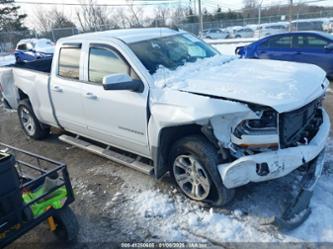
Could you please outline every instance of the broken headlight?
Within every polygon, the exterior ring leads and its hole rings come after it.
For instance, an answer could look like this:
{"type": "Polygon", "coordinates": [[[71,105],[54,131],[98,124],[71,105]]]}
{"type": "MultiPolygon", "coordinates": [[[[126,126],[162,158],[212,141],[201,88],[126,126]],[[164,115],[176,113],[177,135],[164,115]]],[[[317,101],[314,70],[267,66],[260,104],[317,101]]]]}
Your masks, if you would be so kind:
{"type": "Polygon", "coordinates": [[[240,123],[237,126],[234,130],[233,135],[234,135],[233,142],[241,147],[246,148],[274,148],[278,146],[278,141],[279,141],[277,129],[277,122],[278,116],[277,112],[271,109],[264,109],[266,110],[259,111],[255,110],[256,114],[258,115],[258,119],[244,120],[240,123]]]}
{"type": "Polygon", "coordinates": [[[255,135],[255,134],[259,135],[276,133],[277,129],[277,113],[273,110],[269,110],[267,111],[263,111],[261,115],[260,119],[246,120],[242,121],[236,128],[234,131],[234,135],[239,138],[243,135],[255,135]]]}

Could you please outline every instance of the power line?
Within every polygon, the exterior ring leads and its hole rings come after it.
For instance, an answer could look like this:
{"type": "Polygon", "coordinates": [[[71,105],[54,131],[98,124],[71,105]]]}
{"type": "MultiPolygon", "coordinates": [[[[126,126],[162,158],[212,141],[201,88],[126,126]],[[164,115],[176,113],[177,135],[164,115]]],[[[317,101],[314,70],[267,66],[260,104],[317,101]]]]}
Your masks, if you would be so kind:
{"type": "MultiPolygon", "coordinates": [[[[141,1],[143,2],[136,1],[132,3],[114,4],[99,4],[97,3],[93,4],[94,6],[105,7],[115,7],[134,6],[148,6],[164,4],[172,4],[176,3],[176,0],[159,0],[161,1],[156,1],[152,2],[148,1],[141,1]]],[[[71,6],[89,6],[92,4],[86,3],[67,3],[47,2],[41,2],[23,1],[15,1],[16,4],[21,4],[40,5],[52,5],[71,6]]]]}
{"type": "MultiPolygon", "coordinates": [[[[176,0],[132,0],[132,3],[112,4],[107,3],[103,4],[97,3],[93,4],[94,6],[107,7],[116,7],[137,6],[151,6],[163,4],[175,4],[180,2],[176,0]]],[[[16,4],[38,5],[51,5],[72,6],[90,6],[90,4],[88,3],[67,3],[49,2],[45,2],[19,1],[15,1],[16,4]]],[[[309,0],[307,1],[300,1],[295,3],[296,5],[298,4],[302,4],[315,3],[329,1],[327,0],[309,0]]],[[[274,6],[278,6],[275,4],[270,4],[268,5],[263,5],[262,8],[268,8],[274,6]]],[[[208,1],[208,6],[212,7],[214,1],[208,1]]],[[[241,9],[233,9],[234,11],[238,11],[245,10],[244,8],[239,8],[241,9]]],[[[224,8],[228,8],[228,6],[219,4],[220,7],[224,8]]],[[[290,4],[279,4],[279,6],[287,6],[290,4]]],[[[230,7],[232,5],[229,5],[229,9],[230,7]]]]}

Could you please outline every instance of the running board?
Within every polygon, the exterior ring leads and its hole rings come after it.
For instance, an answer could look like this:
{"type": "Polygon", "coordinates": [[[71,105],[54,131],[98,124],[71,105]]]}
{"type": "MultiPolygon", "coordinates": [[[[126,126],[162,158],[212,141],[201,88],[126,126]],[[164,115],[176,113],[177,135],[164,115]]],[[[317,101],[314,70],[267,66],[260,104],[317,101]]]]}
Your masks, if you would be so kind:
{"type": "Polygon", "coordinates": [[[108,146],[105,148],[98,146],[83,140],[78,137],[74,137],[67,135],[62,135],[58,137],[60,138],[59,139],[64,142],[85,150],[98,155],[104,157],[113,161],[119,163],[148,175],[153,175],[154,170],[153,166],[144,163],[140,161],[139,155],[136,159],[112,150],[108,146]]]}

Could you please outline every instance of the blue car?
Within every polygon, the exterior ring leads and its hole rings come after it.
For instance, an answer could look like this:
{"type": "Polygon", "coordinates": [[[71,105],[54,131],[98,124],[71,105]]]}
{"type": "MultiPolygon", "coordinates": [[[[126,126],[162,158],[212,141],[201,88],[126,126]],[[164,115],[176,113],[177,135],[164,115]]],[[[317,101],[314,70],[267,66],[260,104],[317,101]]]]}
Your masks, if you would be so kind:
{"type": "Polygon", "coordinates": [[[44,39],[26,39],[22,40],[18,43],[16,48],[15,53],[16,62],[18,63],[35,61],[35,60],[52,58],[53,57],[54,47],[54,43],[48,39],[42,38],[44,39]]]}
{"type": "Polygon", "coordinates": [[[333,79],[333,35],[321,32],[288,32],[290,33],[285,33],[269,36],[252,43],[246,46],[237,47],[235,52],[244,58],[268,59],[289,61],[305,63],[309,63],[317,65],[327,72],[327,78],[333,79]]]}

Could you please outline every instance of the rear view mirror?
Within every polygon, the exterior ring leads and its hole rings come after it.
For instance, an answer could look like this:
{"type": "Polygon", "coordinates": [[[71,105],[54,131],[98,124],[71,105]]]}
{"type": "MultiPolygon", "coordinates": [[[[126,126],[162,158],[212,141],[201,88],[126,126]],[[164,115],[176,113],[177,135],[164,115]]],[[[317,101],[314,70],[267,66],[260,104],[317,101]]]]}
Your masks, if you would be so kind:
{"type": "Polygon", "coordinates": [[[144,88],[143,85],[142,81],[138,80],[133,80],[129,75],[125,74],[110,74],[112,75],[108,75],[103,78],[103,88],[106,90],[129,90],[137,92],[142,92],[144,88]]]}

